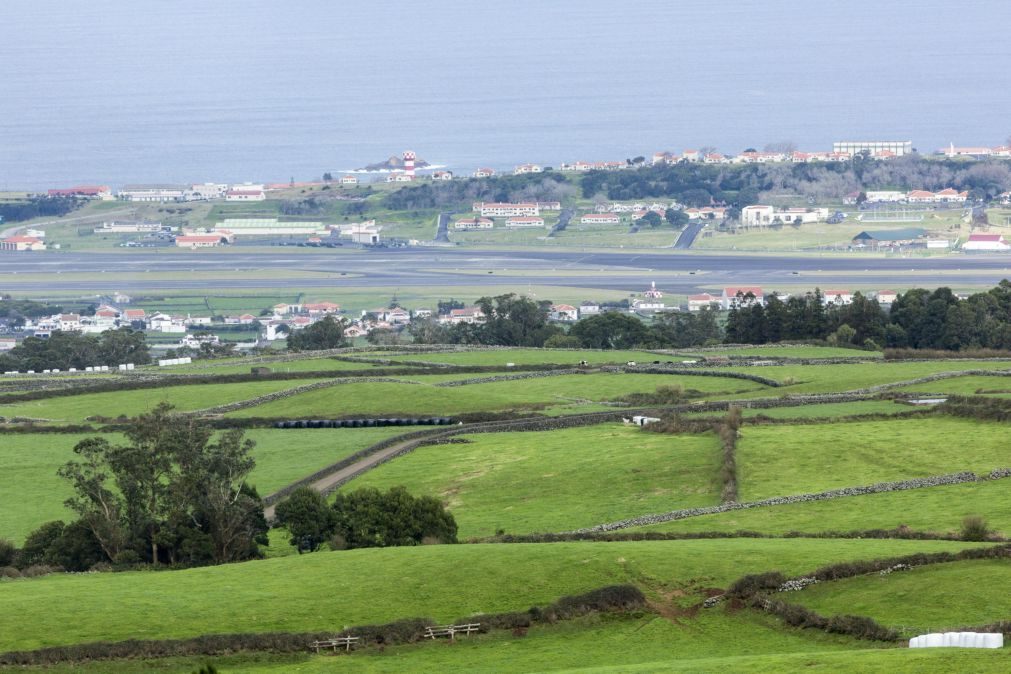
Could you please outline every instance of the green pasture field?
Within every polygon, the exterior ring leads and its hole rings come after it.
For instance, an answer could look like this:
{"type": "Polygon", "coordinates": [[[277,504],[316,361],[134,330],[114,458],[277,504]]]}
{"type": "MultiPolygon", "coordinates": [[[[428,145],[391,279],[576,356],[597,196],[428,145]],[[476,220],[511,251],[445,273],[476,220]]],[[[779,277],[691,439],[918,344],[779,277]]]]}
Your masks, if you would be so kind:
{"type": "MultiPolygon", "coordinates": [[[[915,408],[888,400],[869,400],[853,402],[814,404],[787,407],[765,408],[742,408],[742,413],[745,418],[752,418],[758,416],[763,416],[775,419],[816,419],[821,418],[828,419],[845,416],[872,414],[894,414],[911,411],[915,408]]],[[[723,417],[725,413],[721,412],[690,412],[683,415],[686,419],[699,418],[707,418],[718,419],[723,417]]]]}
{"type": "Polygon", "coordinates": [[[381,367],[374,364],[328,358],[302,358],[294,360],[272,360],[268,357],[263,359],[238,363],[233,359],[195,361],[191,364],[161,367],[155,367],[159,374],[183,374],[187,375],[202,374],[219,375],[232,374],[249,374],[254,367],[267,367],[274,373],[341,371],[359,371],[381,367]]]}
{"type": "Polygon", "coordinates": [[[451,646],[427,643],[360,652],[336,661],[333,656],[250,654],[216,657],[94,662],[50,667],[0,667],[0,672],[60,674],[131,674],[153,671],[169,674],[190,674],[211,661],[222,672],[250,674],[328,674],[337,670],[377,674],[399,674],[406,671],[437,674],[454,671],[524,674],[532,672],[583,672],[589,674],[649,673],[664,672],[700,674],[776,674],[806,670],[839,672],[850,671],[873,674],[920,674],[924,672],[967,672],[993,674],[1007,672],[1007,655],[1004,650],[891,648],[853,640],[847,647],[842,639],[811,630],[783,630],[750,612],[733,615],[705,613],[691,619],[679,618],[675,624],[652,614],[634,617],[607,616],[531,628],[522,638],[501,631],[460,640],[451,646]],[[714,653],[741,653],[718,657],[714,653]]]}
{"type": "Polygon", "coordinates": [[[584,359],[593,367],[608,364],[623,365],[629,361],[641,363],[652,363],[655,359],[664,362],[677,359],[670,356],[665,356],[645,351],[625,350],[604,351],[598,350],[584,350],[518,348],[516,349],[482,349],[458,352],[405,354],[401,356],[377,356],[397,361],[409,361],[441,363],[457,365],[495,365],[504,366],[510,362],[520,365],[561,364],[576,366],[584,359]]]}
{"type": "Polygon", "coordinates": [[[997,480],[847,497],[825,501],[809,502],[750,509],[697,517],[638,528],[634,530],[685,532],[712,531],[754,531],[775,534],[797,531],[808,533],[878,529],[892,529],[904,525],[918,531],[925,531],[958,533],[963,518],[970,516],[983,516],[992,529],[1011,536],[1011,484],[1004,480],[997,480]]]}
{"type": "MultiPolygon", "coordinates": [[[[336,660],[334,656],[250,654],[200,659],[188,658],[133,663],[157,668],[153,671],[189,674],[206,662],[212,662],[223,672],[267,673],[288,672],[311,674],[339,671],[398,674],[402,672],[448,672],[471,671],[516,673],[553,671],[608,667],[622,668],[637,664],[658,663],[677,656],[683,665],[718,651],[732,657],[770,653],[858,652],[849,649],[870,649],[877,645],[813,631],[783,630],[774,620],[751,611],[731,614],[718,609],[673,621],[648,611],[637,615],[598,615],[531,628],[522,638],[504,630],[460,639],[449,648],[442,642],[364,650],[336,660]],[[720,634],[733,633],[737,637],[728,643],[720,634]]],[[[107,669],[86,665],[75,671],[108,674],[132,672],[125,662],[102,663],[107,669]]],[[[54,674],[72,671],[60,667],[17,671],[43,671],[54,674]]]]}
{"type": "Polygon", "coordinates": [[[881,359],[883,354],[878,351],[870,351],[837,347],[802,345],[789,345],[785,346],[758,346],[723,348],[695,351],[688,349],[678,353],[682,355],[695,355],[699,357],[742,356],[752,357],[789,358],[807,359],[828,358],[881,359]]]}
{"type": "Polygon", "coordinates": [[[1011,393],[1011,374],[1003,376],[968,376],[952,378],[901,387],[897,390],[907,392],[919,392],[961,395],[975,395],[979,392],[984,392],[993,395],[1002,395],[1011,393]]]}
{"type": "MultiPolygon", "coordinates": [[[[776,389],[779,394],[842,392],[880,385],[907,381],[938,373],[955,372],[969,369],[1000,370],[1011,369],[1011,361],[991,361],[957,362],[936,361],[914,362],[885,361],[869,363],[850,363],[827,365],[807,365],[795,364],[755,367],[730,366],[730,370],[754,374],[774,379],[783,383],[791,380],[795,382],[776,389]]],[[[993,383],[1002,381],[995,377],[993,383]]],[[[930,382],[937,385],[941,382],[930,382]]]]}
{"type": "Polygon", "coordinates": [[[347,384],[300,394],[226,414],[232,417],[314,417],[359,414],[409,414],[442,415],[473,411],[505,410],[543,405],[611,400],[633,392],[651,392],[661,385],[679,385],[704,392],[707,396],[720,398],[740,392],[769,388],[751,381],[723,378],[649,374],[594,373],[583,375],[566,375],[475,384],[456,387],[436,387],[425,384],[368,382],[347,384]]]}
{"type": "MultiPolygon", "coordinates": [[[[58,519],[69,521],[76,516],[64,506],[64,500],[72,495],[69,484],[57,476],[57,469],[74,458],[73,447],[84,438],[100,436],[114,443],[122,441],[121,434],[16,434],[4,435],[0,441],[0,460],[5,468],[0,473],[0,502],[5,517],[0,518],[0,539],[6,538],[21,544],[26,535],[45,522],[58,519]]],[[[274,491],[381,440],[404,432],[402,428],[329,429],[252,429],[246,431],[245,437],[257,443],[252,453],[257,464],[248,481],[264,496],[274,491]]]]}
{"type": "Polygon", "coordinates": [[[608,424],[546,432],[495,433],[461,436],[472,444],[447,444],[424,447],[354,479],[342,488],[376,487],[384,490],[402,484],[413,494],[432,495],[442,500],[457,519],[460,537],[491,536],[501,529],[510,534],[569,530],[661,510],[718,504],[720,488],[715,477],[720,463],[720,446],[715,435],[668,435],[643,432],[636,427],[608,424]]]}
{"type": "Polygon", "coordinates": [[[706,587],[723,587],[741,575],[775,568],[793,576],[830,562],[972,547],[967,544],[931,541],[868,540],[811,540],[802,545],[790,540],[712,540],[599,543],[444,545],[326,552],[178,571],[53,575],[39,578],[0,582],[0,651],[129,638],[175,638],[235,632],[338,630],[347,625],[375,624],[413,616],[425,616],[445,622],[476,613],[521,610],[610,584],[632,582],[650,592],[686,595],[680,601],[696,603],[706,587]]]}
{"type": "Polygon", "coordinates": [[[742,429],[737,445],[738,481],[741,501],[751,501],[776,496],[811,492],[971,470],[978,473],[1011,465],[1011,451],[1007,443],[1007,428],[1001,424],[949,417],[930,417],[909,419],[792,426],[747,426],[742,429]]]}
{"type": "Polygon", "coordinates": [[[693,248],[700,250],[783,251],[792,251],[831,248],[848,247],[854,237],[864,230],[887,231],[913,226],[922,227],[943,236],[953,239],[956,235],[947,231],[951,224],[951,219],[925,218],[923,222],[897,223],[857,221],[852,215],[840,224],[817,223],[805,224],[799,226],[785,225],[779,229],[740,229],[735,232],[720,232],[713,226],[706,228],[696,240],[693,248]]]}
{"type": "Polygon", "coordinates": [[[134,416],[151,409],[161,402],[168,402],[176,406],[178,411],[191,411],[249,399],[269,393],[325,380],[321,379],[274,380],[225,384],[188,385],[158,388],[84,394],[0,405],[0,417],[25,417],[70,423],[81,422],[92,416],[117,417],[121,415],[134,416]]]}
{"type": "Polygon", "coordinates": [[[790,599],[829,616],[842,613],[868,616],[909,636],[936,631],[952,631],[962,627],[981,626],[1006,619],[1011,611],[1011,595],[1001,591],[1011,579],[1011,567],[1006,560],[973,560],[924,566],[885,575],[874,574],[818,584],[793,595],[790,599]]]}

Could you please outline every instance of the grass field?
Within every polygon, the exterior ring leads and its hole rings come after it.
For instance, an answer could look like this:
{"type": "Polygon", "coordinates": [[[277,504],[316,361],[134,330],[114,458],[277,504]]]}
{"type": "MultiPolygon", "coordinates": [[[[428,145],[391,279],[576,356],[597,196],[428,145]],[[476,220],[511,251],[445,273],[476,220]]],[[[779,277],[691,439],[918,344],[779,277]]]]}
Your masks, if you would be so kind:
{"type": "Polygon", "coordinates": [[[768,357],[785,358],[843,358],[866,359],[879,359],[883,356],[882,352],[822,346],[794,345],[782,346],[760,346],[725,348],[696,351],[687,348],[684,353],[715,357],[726,356],[768,357]]]}
{"type": "Polygon", "coordinates": [[[286,380],[221,384],[190,385],[116,392],[91,393],[10,404],[0,405],[0,416],[11,417],[26,417],[72,423],[82,421],[92,416],[117,417],[121,415],[134,416],[149,410],[162,402],[168,402],[174,405],[178,411],[192,411],[253,398],[261,395],[324,380],[320,379],[306,379],[295,381],[286,380]]]}
{"type": "Polygon", "coordinates": [[[430,353],[408,354],[401,356],[389,356],[390,360],[418,361],[464,365],[504,365],[511,362],[522,365],[541,364],[563,364],[577,366],[583,359],[593,366],[608,364],[624,364],[629,361],[648,363],[658,360],[665,362],[675,358],[662,356],[644,351],[626,351],[620,350],[608,351],[586,350],[544,349],[491,349],[444,353],[430,353]]]}
{"type": "Polygon", "coordinates": [[[635,530],[684,532],[745,530],[776,534],[792,531],[809,532],[890,529],[905,525],[915,530],[957,533],[964,517],[982,515],[993,529],[1011,536],[1011,485],[1003,481],[981,482],[857,496],[826,501],[799,503],[702,516],[643,527],[635,530]]]}
{"type": "Polygon", "coordinates": [[[974,395],[978,392],[990,392],[999,395],[1011,393],[1011,375],[1004,376],[971,376],[957,377],[907,386],[896,389],[900,391],[942,393],[960,395],[974,395]]]}
{"type": "Polygon", "coordinates": [[[1011,451],[1008,447],[1006,428],[999,424],[944,417],[931,418],[793,426],[744,427],[737,445],[738,477],[741,499],[747,501],[783,495],[816,491],[963,471],[988,472],[994,468],[1011,466],[1011,451]],[[959,438],[957,443],[938,440],[942,438],[959,438]]]}
{"type": "Polygon", "coordinates": [[[925,566],[886,575],[875,574],[819,584],[796,594],[799,602],[823,614],[847,613],[869,616],[882,623],[911,635],[937,631],[951,631],[961,627],[979,626],[1006,619],[1011,612],[1011,595],[994,589],[1005,587],[1011,579],[1011,567],[1006,560],[976,560],[925,566]]]}
{"type": "MultiPolygon", "coordinates": [[[[1011,361],[946,362],[942,361],[910,362],[883,361],[885,362],[821,365],[807,365],[795,364],[744,368],[731,366],[729,369],[768,377],[781,382],[795,382],[775,390],[782,394],[840,392],[887,384],[912,380],[932,374],[963,371],[967,369],[996,370],[1011,369],[1011,361]]],[[[990,384],[999,386],[1000,378],[993,377],[990,384]]],[[[930,385],[944,385],[941,380],[930,385]]]]}
{"type": "MultiPolygon", "coordinates": [[[[842,416],[870,414],[893,414],[910,411],[915,408],[888,400],[868,400],[855,402],[812,404],[789,407],[759,408],[742,408],[742,413],[745,418],[763,416],[775,419],[807,419],[824,418],[829,419],[842,416]]],[[[707,412],[701,413],[693,412],[684,414],[684,418],[720,418],[725,413],[719,412],[707,412]]]]}
{"type": "MultiPolygon", "coordinates": [[[[305,393],[230,413],[234,417],[305,417],[346,414],[416,414],[437,415],[454,414],[466,411],[490,411],[583,401],[611,400],[632,392],[651,392],[661,385],[682,385],[687,389],[696,389],[716,398],[742,391],[770,390],[763,385],[744,380],[718,378],[649,374],[626,374],[596,373],[583,375],[568,375],[473,384],[457,387],[436,387],[426,384],[374,383],[352,383],[305,393]]],[[[417,374],[412,378],[423,382],[422,376],[417,374]]]]}
{"type": "Polygon", "coordinates": [[[638,428],[609,424],[547,432],[464,435],[472,444],[449,444],[424,447],[394,462],[388,463],[346,484],[345,489],[372,486],[384,489],[405,484],[411,493],[436,496],[446,503],[456,518],[462,537],[493,535],[499,528],[511,534],[567,530],[655,511],[716,504],[720,499],[715,477],[719,462],[718,442],[713,434],[673,436],[641,432],[638,428]]]}
{"type": "Polygon", "coordinates": [[[777,568],[788,574],[802,573],[825,563],[926,551],[963,549],[967,544],[928,541],[848,540],[791,541],[777,540],[716,540],[613,543],[446,545],[327,552],[181,571],[54,575],[35,579],[0,582],[0,651],[103,640],[182,637],[214,633],[340,629],[344,625],[373,624],[411,616],[428,616],[444,622],[475,613],[519,610],[608,584],[633,582],[649,591],[685,593],[683,601],[696,602],[703,587],[722,587],[743,574],[777,568]]]}
{"type": "MultiPolygon", "coordinates": [[[[7,538],[20,544],[25,536],[44,522],[59,519],[69,521],[75,516],[62,504],[71,494],[68,484],[56,475],[58,468],[74,457],[73,446],[81,440],[98,434],[3,435],[0,444],[0,456],[4,469],[0,473],[0,503],[3,507],[3,516],[0,520],[0,539],[7,538]]],[[[364,428],[332,430],[314,429],[254,429],[246,432],[246,437],[257,442],[253,454],[257,464],[249,480],[262,495],[266,495],[376,442],[404,431],[398,428],[364,428]]],[[[113,444],[123,439],[119,434],[101,434],[113,444]]]]}

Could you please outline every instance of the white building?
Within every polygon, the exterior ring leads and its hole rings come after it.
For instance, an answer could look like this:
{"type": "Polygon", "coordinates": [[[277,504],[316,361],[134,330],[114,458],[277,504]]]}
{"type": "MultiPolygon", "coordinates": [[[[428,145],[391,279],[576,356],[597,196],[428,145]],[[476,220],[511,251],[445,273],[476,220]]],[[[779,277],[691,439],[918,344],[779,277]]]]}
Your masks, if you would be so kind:
{"type": "Polygon", "coordinates": [[[550,306],[550,312],[549,316],[551,320],[569,322],[573,322],[578,320],[579,312],[577,308],[571,305],[565,304],[558,304],[550,306]]]}
{"type": "Polygon", "coordinates": [[[900,202],[905,201],[906,193],[901,191],[893,190],[868,190],[865,194],[867,203],[879,203],[900,202]]]}
{"type": "Polygon", "coordinates": [[[184,201],[190,189],[188,185],[154,184],[152,185],[128,185],[118,192],[117,197],[122,200],[137,202],[165,202],[184,201]]]}
{"type": "Polygon", "coordinates": [[[225,193],[225,200],[228,202],[257,202],[264,201],[266,197],[264,190],[246,189],[231,189],[225,193]]]}
{"type": "Polygon", "coordinates": [[[190,185],[190,189],[186,196],[187,200],[195,201],[204,200],[210,200],[223,198],[228,190],[227,184],[209,183],[190,185]]]}
{"type": "Polygon", "coordinates": [[[490,168],[479,168],[471,175],[475,178],[487,178],[495,176],[495,170],[490,168]]]}
{"type": "Polygon", "coordinates": [[[493,203],[482,202],[473,204],[473,210],[479,213],[483,217],[506,217],[529,216],[540,216],[540,210],[536,203],[529,202],[517,203],[493,203]]]}
{"type": "Polygon", "coordinates": [[[696,312],[705,309],[714,308],[720,306],[720,298],[716,296],[706,293],[702,293],[688,296],[687,301],[687,307],[690,312],[696,312]]]}
{"type": "Polygon", "coordinates": [[[912,153],[912,141],[840,141],[833,143],[833,152],[846,153],[852,155],[858,154],[862,152],[867,152],[873,155],[885,152],[893,153],[896,156],[901,156],[912,153]]]}
{"type": "Polygon", "coordinates": [[[276,218],[228,218],[214,225],[214,232],[228,231],[236,235],[249,236],[322,235],[327,234],[327,228],[322,221],[281,221],[276,218]]]}
{"type": "Polygon", "coordinates": [[[0,250],[13,251],[37,251],[46,249],[46,244],[40,238],[29,236],[11,236],[0,241],[0,250]]]}
{"type": "Polygon", "coordinates": [[[723,289],[720,301],[722,309],[729,310],[734,307],[746,307],[756,303],[764,305],[764,293],[761,287],[749,286],[742,287],[727,287],[723,289]]]}
{"type": "Polygon", "coordinates": [[[853,299],[853,296],[851,292],[847,290],[825,290],[823,293],[823,304],[828,305],[839,305],[839,306],[851,304],[853,299]]]}
{"type": "Polygon", "coordinates": [[[962,244],[962,250],[969,252],[1005,252],[1011,249],[1011,245],[999,234],[971,234],[966,242],[962,244]]]}
{"type": "Polygon", "coordinates": [[[177,247],[194,249],[216,247],[222,244],[222,234],[190,234],[186,235],[176,236],[175,243],[177,247]]]}
{"type": "Polygon", "coordinates": [[[580,217],[580,224],[620,224],[620,217],[616,214],[608,213],[592,214],[586,214],[580,217]]]}
{"type": "Polygon", "coordinates": [[[514,175],[518,175],[535,173],[539,173],[543,172],[543,168],[539,165],[535,164],[522,164],[515,167],[514,171],[514,175]]]}
{"type": "Polygon", "coordinates": [[[356,176],[352,175],[343,175],[339,180],[339,184],[343,186],[356,186],[359,184],[359,180],[356,176]]]}
{"type": "Polygon", "coordinates": [[[476,217],[460,218],[454,222],[454,229],[459,230],[467,230],[490,229],[494,228],[494,221],[490,218],[474,216],[476,217]]]}
{"type": "Polygon", "coordinates": [[[158,222],[113,221],[109,222],[104,222],[101,226],[94,229],[95,234],[114,233],[154,233],[162,231],[162,223],[158,222]]]}
{"type": "Polygon", "coordinates": [[[823,221],[828,218],[829,213],[827,208],[816,208],[812,209],[796,208],[778,209],[768,205],[751,205],[743,208],[741,214],[741,223],[746,226],[764,226],[774,224],[784,224],[797,223],[806,224],[823,221]]]}
{"type": "Polygon", "coordinates": [[[538,216],[514,216],[506,219],[505,226],[509,228],[543,227],[545,226],[545,222],[543,218],[538,216]]]}

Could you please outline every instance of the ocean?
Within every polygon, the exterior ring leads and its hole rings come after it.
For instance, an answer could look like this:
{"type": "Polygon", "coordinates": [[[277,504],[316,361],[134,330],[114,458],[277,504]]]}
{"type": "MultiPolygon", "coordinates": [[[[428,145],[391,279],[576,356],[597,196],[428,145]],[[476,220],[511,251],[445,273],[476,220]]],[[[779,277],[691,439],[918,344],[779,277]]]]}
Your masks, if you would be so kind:
{"type": "Polygon", "coordinates": [[[320,0],[273,2],[259,0],[4,0],[0,15],[0,189],[36,189],[90,182],[120,186],[130,182],[302,181],[372,163],[411,148],[426,160],[464,174],[481,165],[505,170],[519,163],[618,159],[710,145],[728,153],[788,140],[805,149],[829,149],[834,140],[910,140],[923,153],[950,143],[1001,145],[1011,132],[1010,43],[999,30],[1011,21],[1011,4],[999,1],[855,0],[844,3],[797,0],[539,0],[337,3],[320,0]]]}

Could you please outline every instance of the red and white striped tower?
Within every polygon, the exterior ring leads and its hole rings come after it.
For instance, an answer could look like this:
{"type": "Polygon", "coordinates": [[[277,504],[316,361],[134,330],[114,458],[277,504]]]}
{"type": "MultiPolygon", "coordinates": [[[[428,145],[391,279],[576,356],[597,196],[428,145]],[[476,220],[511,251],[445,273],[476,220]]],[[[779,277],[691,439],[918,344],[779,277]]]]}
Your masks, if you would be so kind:
{"type": "Polygon", "coordinates": [[[415,176],[415,162],[416,156],[414,151],[407,150],[403,153],[404,169],[406,175],[412,178],[415,176]]]}

